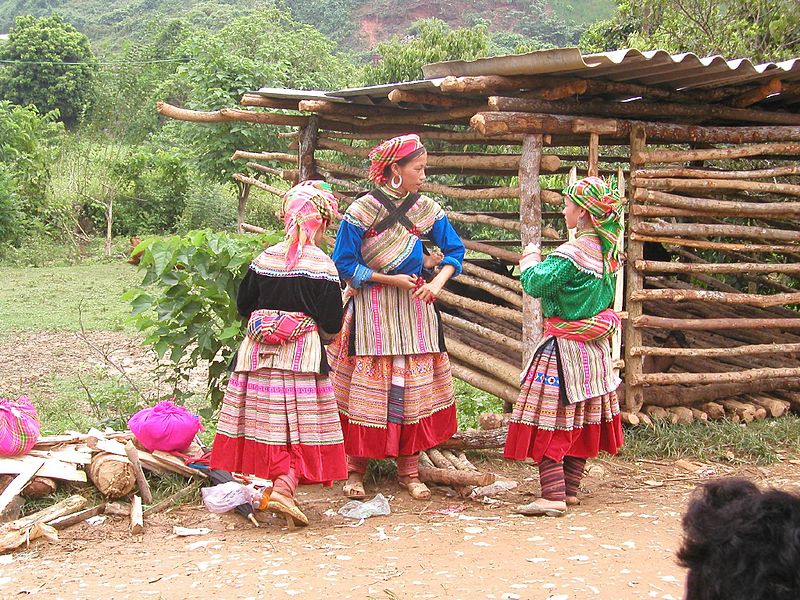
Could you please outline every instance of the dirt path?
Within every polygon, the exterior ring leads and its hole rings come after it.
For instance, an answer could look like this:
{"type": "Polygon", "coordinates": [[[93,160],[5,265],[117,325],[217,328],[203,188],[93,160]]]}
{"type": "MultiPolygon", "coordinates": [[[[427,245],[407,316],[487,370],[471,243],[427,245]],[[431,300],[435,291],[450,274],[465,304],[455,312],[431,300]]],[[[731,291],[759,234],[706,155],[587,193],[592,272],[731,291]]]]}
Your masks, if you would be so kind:
{"type": "MultiPolygon", "coordinates": [[[[406,599],[412,598],[573,600],[592,599],[681,599],[684,573],[673,558],[680,541],[680,520],[689,492],[705,478],[685,472],[672,463],[631,463],[615,460],[592,461],[584,485],[584,503],[561,519],[524,517],[513,514],[512,507],[536,491],[534,467],[508,464],[490,458],[481,468],[500,472],[522,483],[495,506],[435,494],[431,502],[415,503],[389,481],[372,490],[392,495],[390,516],[369,518],[360,525],[333,514],[344,502],[337,485],[332,491],[316,487],[301,488],[300,499],[312,522],[310,527],[290,533],[280,521],[270,516],[261,529],[252,528],[236,515],[211,515],[198,505],[150,517],[143,536],[130,536],[123,520],[109,520],[100,526],[81,524],[63,532],[59,543],[0,557],[0,597],[36,596],[51,598],[181,598],[212,597],[223,599],[301,598],[406,599]],[[180,539],[171,532],[174,525],[210,528],[210,534],[180,539]]],[[[745,476],[763,483],[797,490],[800,480],[791,464],[764,469],[712,465],[716,474],[745,476]]]]}

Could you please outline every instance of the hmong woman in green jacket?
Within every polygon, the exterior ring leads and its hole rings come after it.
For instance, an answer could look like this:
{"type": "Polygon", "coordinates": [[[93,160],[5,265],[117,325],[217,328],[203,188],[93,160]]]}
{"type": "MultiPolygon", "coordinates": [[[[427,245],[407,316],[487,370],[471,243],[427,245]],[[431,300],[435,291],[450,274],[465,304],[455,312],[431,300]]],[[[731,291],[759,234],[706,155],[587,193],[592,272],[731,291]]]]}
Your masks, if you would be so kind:
{"type": "Polygon", "coordinates": [[[526,370],[510,424],[504,454],[506,458],[522,460],[530,457],[538,463],[542,498],[518,509],[523,514],[559,516],[571,505],[579,504],[577,494],[586,459],[597,456],[601,449],[614,455],[622,445],[623,439],[616,389],[621,381],[613,371],[609,339],[619,326],[619,317],[610,309],[614,296],[614,274],[620,267],[618,240],[622,232],[620,202],[615,192],[600,178],[588,177],[566,188],[564,215],[568,228],[578,230],[575,240],[561,245],[542,262],[538,252],[527,248],[520,263],[522,287],[527,294],[540,298],[545,322],[544,338],[536,349],[526,370]]]}

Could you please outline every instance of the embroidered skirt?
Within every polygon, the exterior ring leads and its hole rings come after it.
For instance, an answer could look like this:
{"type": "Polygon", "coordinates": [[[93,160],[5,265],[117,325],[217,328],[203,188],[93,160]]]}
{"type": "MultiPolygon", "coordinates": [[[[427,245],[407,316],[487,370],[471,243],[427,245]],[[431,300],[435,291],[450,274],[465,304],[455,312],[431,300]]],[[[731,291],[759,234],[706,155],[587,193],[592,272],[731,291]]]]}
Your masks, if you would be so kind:
{"type": "Polygon", "coordinates": [[[345,314],[342,332],[328,350],[333,371],[331,377],[341,419],[347,455],[379,459],[410,455],[433,447],[449,439],[457,429],[454,393],[449,358],[445,352],[406,355],[350,356],[348,352],[353,325],[353,312],[351,307],[345,314]]]}
{"type": "Polygon", "coordinates": [[[231,374],[224,398],[211,458],[211,467],[272,479],[287,473],[293,466],[301,484],[321,483],[329,485],[332,481],[348,478],[342,433],[332,388],[329,377],[314,373],[303,373],[274,369],[260,369],[252,372],[235,372],[231,374]]]}
{"type": "MultiPolygon", "coordinates": [[[[529,457],[539,463],[544,456],[560,463],[567,455],[582,458],[596,457],[601,450],[615,455],[623,443],[623,438],[618,400],[615,391],[569,404],[564,401],[562,375],[569,378],[571,366],[559,367],[554,338],[549,338],[539,347],[522,383],[520,395],[516,403],[509,427],[504,453],[504,458],[522,460],[529,457]]],[[[579,365],[589,369],[593,365],[579,365]]],[[[585,344],[608,342],[604,340],[585,344]]]]}

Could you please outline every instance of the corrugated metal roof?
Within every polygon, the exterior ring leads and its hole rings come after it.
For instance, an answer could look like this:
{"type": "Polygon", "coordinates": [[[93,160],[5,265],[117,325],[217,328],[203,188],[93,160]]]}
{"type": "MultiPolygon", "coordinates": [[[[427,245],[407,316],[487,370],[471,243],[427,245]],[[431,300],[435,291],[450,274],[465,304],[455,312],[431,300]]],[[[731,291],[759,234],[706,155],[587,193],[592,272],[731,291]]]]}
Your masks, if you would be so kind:
{"type": "Polygon", "coordinates": [[[500,75],[506,76],[523,75],[573,75],[581,77],[658,86],[678,90],[741,85],[779,77],[783,80],[790,81],[800,80],[800,58],[778,63],[755,64],[746,58],[729,60],[719,56],[703,57],[690,53],[672,55],[663,50],[641,51],[634,49],[626,49],[603,53],[583,55],[578,48],[563,48],[513,55],[485,58],[472,61],[450,61],[430,64],[422,67],[426,79],[461,76],[500,75]]]}

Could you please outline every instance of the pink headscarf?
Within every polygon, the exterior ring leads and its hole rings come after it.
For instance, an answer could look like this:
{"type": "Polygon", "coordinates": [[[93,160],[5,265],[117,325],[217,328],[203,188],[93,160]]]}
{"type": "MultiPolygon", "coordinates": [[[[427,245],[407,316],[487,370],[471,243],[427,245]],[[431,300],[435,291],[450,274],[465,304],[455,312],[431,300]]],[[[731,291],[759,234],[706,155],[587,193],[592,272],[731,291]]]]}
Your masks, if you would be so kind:
{"type": "Polygon", "coordinates": [[[384,174],[385,168],[417,150],[424,147],[418,135],[414,134],[408,134],[406,135],[398,136],[385,141],[372,149],[368,155],[371,162],[369,172],[369,179],[377,185],[383,185],[387,180],[384,174]]]}
{"type": "Polygon", "coordinates": [[[285,193],[282,217],[284,221],[288,244],[286,259],[287,268],[291,269],[295,266],[302,255],[303,246],[313,243],[318,230],[326,228],[332,221],[334,217],[338,218],[341,216],[338,210],[337,201],[330,187],[326,182],[317,180],[308,180],[295,185],[285,193]]]}

